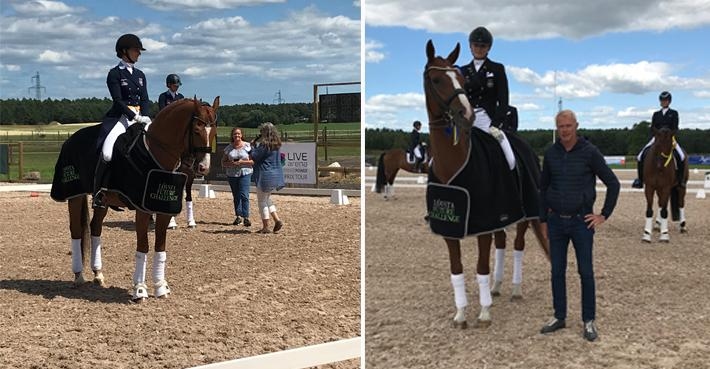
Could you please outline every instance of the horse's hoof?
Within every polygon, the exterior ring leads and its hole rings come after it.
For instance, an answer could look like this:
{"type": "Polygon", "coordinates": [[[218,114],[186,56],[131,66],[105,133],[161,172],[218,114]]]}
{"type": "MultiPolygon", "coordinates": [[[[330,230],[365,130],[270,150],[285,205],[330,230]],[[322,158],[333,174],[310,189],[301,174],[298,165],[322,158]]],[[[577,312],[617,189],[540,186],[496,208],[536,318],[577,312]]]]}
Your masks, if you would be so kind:
{"type": "Polygon", "coordinates": [[[106,286],[105,279],[102,274],[98,274],[100,275],[96,275],[93,280],[93,283],[99,285],[100,287],[104,287],[106,286]]]}
{"type": "Polygon", "coordinates": [[[669,239],[660,239],[659,242],[662,243],[669,243],[669,239]]]}
{"type": "Polygon", "coordinates": [[[688,230],[684,228],[681,228],[680,231],[681,235],[682,234],[688,233],[688,230]]]}
{"type": "Polygon", "coordinates": [[[492,290],[491,292],[491,296],[496,297],[500,296],[502,294],[497,290],[492,290]]]}
{"type": "Polygon", "coordinates": [[[84,278],[82,273],[77,273],[76,272],[75,277],[73,284],[73,287],[79,287],[88,282],[84,279],[84,278]]]}
{"type": "Polygon", "coordinates": [[[519,301],[523,300],[523,296],[521,295],[512,295],[510,299],[511,302],[519,301]]]}
{"type": "Polygon", "coordinates": [[[139,298],[134,298],[130,301],[133,303],[136,304],[143,304],[141,303],[145,302],[146,298],[142,298],[143,297],[139,298]]]}
{"type": "Polygon", "coordinates": [[[492,323],[491,320],[483,320],[477,319],[476,321],[475,328],[486,328],[490,327],[492,323]]]}
{"type": "Polygon", "coordinates": [[[458,321],[454,320],[452,322],[453,327],[457,329],[467,329],[468,327],[467,321],[466,320],[462,321],[458,321]]]}
{"type": "Polygon", "coordinates": [[[193,220],[188,223],[188,228],[195,229],[197,225],[195,221],[193,220]]]}

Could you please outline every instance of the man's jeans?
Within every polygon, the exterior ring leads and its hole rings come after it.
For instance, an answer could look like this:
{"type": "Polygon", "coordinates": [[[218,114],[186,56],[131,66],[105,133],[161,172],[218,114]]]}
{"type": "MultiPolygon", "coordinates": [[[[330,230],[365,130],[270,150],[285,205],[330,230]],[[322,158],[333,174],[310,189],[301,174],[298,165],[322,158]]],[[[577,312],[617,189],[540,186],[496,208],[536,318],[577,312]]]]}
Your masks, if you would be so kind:
{"type": "Polygon", "coordinates": [[[548,232],[550,245],[551,267],[551,278],[554,313],[555,319],[566,320],[567,310],[566,283],[566,271],[569,240],[573,242],[581,283],[582,297],[581,295],[582,318],[584,322],[595,319],[595,285],[593,269],[593,260],[592,253],[594,229],[588,229],[582,214],[568,216],[552,213],[548,217],[548,232]]]}

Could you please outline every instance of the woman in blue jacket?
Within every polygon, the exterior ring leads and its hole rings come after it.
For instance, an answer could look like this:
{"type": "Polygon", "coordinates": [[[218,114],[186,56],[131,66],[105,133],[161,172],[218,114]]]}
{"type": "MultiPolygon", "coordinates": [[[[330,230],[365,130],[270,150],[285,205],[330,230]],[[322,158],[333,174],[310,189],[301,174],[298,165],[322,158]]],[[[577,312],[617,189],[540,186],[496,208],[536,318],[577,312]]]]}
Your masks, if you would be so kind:
{"type": "Polygon", "coordinates": [[[257,202],[263,225],[262,229],[257,233],[270,233],[269,224],[270,216],[274,219],[275,223],[272,231],[276,233],[283,227],[283,223],[276,212],[276,208],[271,199],[271,192],[279,190],[285,186],[282,164],[280,149],[281,145],[281,140],[275,126],[271,122],[267,122],[260,125],[260,136],[251,144],[253,148],[251,154],[253,162],[254,172],[253,177],[255,181],[257,189],[257,202]]]}

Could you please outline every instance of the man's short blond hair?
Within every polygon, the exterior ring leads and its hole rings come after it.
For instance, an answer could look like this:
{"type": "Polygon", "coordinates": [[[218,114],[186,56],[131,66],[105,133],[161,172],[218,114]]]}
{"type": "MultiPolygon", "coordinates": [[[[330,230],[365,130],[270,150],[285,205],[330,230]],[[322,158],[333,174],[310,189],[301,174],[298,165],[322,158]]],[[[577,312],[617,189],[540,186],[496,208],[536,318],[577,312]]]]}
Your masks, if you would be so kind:
{"type": "Polygon", "coordinates": [[[566,109],[558,112],[555,118],[555,123],[557,124],[558,123],[560,118],[564,117],[568,117],[572,119],[575,123],[577,123],[577,119],[575,114],[572,110],[566,109]]]}

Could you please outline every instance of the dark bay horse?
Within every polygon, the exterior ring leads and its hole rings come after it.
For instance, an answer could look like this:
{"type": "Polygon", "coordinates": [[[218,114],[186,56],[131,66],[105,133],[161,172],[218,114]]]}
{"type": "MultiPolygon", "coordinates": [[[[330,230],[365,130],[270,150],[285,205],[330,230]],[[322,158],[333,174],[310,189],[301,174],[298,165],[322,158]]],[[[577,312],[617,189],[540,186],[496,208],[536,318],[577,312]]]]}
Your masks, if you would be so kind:
{"type": "MultiPolygon", "coordinates": [[[[374,190],[377,194],[384,192],[384,199],[394,196],[394,191],[393,184],[397,174],[400,169],[413,173],[417,173],[414,163],[407,160],[407,152],[402,149],[390,149],[381,154],[378,160],[376,180],[374,190]]],[[[428,173],[430,154],[429,146],[426,146],[426,152],[421,164],[421,173],[428,173]]]]}
{"type": "MultiPolygon", "coordinates": [[[[424,89],[429,121],[432,162],[427,198],[431,228],[434,232],[443,236],[448,248],[451,275],[456,311],[453,321],[455,327],[466,328],[465,308],[468,304],[461,258],[461,239],[468,235],[477,235],[478,245],[477,278],[481,308],[476,325],[483,327],[491,325],[490,307],[492,302],[490,287],[490,253],[492,234],[512,224],[527,220],[533,220],[538,214],[526,214],[523,210],[523,196],[517,193],[524,188],[513,188],[504,196],[487,196],[495,193],[498,183],[493,175],[484,174],[478,177],[469,177],[474,183],[475,188],[464,191],[456,190],[452,201],[443,200],[433,190],[438,187],[455,189],[455,184],[465,171],[470,160],[474,160],[472,153],[486,157],[498,164],[498,170],[513,174],[506,166],[502,151],[488,152],[472,145],[474,136],[488,140],[493,140],[488,133],[472,128],[474,113],[463,89],[465,79],[454,65],[460,50],[459,43],[446,59],[436,56],[433,44],[430,39],[426,47],[427,62],[424,74],[424,89]],[[435,230],[434,220],[446,220],[457,231],[462,219],[475,221],[492,215],[497,218],[491,223],[496,225],[472,234],[470,224],[462,235],[447,236],[435,230]],[[515,198],[518,202],[507,205],[511,214],[494,213],[492,208],[482,207],[483,202],[497,206],[504,202],[512,201],[503,198],[515,198]],[[483,201],[474,203],[473,198],[483,201]],[[438,184],[432,184],[432,179],[436,180],[438,184]]],[[[533,222],[535,233],[540,244],[549,260],[549,245],[539,222],[533,222]]],[[[539,204],[536,188],[529,192],[539,204]]],[[[536,158],[532,150],[523,154],[536,158]]],[[[518,183],[525,183],[520,178],[518,183]]],[[[507,183],[515,181],[508,179],[507,183]]]]}
{"type": "MultiPolygon", "coordinates": [[[[99,155],[94,145],[100,127],[96,125],[79,130],[63,144],[55,170],[51,197],[58,201],[68,201],[69,223],[72,245],[72,268],[75,275],[74,283],[79,286],[85,282],[83,275],[83,262],[91,244],[91,265],[96,283],[103,285],[105,281],[101,269],[101,242],[102,224],[107,212],[107,208],[95,208],[90,224],[88,203],[86,194],[92,193],[94,169],[99,155]]],[[[211,144],[216,136],[216,111],[219,106],[218,96],[211,107],[195,99],[186,99],[176,102],[161,110],[144,135],[135,140],[133,146],[148,152],[152,164],[156,164],[168,175],[174,174],[184,154],[206,153],[211,152],[211,144]]],[[[135,228],[137,241],[136,254],[136,267],[133,277],[132,301],[141,302],[149,296],[145,282],[145,270],[149,248],[148,233],[150,213],[124,194],[110,189],[106,194],[106,204],[110,206],[135,208],[135,228]]],[[[156,297],[167,297],[170,292],[164,273],[166,258],[166,231],[171,214],[156,212],[155,229],[155,254],[153,258],[153,279],[156,297]]],[[[155,192],[151,192],[149,198],[161,201],[181,199],[182,186],[160,183],[155,192]]],[[[206,154],[199,166],[202,175],[208,173],[210,156],[206,154]]],[[[111,166],[122,164],[119,155],[114,155],[111,166]]],[[[139,171],[142,164],[127,159],[139,171]]],[[[112,177],[126,177],[125,173],[112,173],[112,177]]],[[[180,212],[178,208],[171,213],[180,212]]]]}
{"type": "Polygon", "coordinates": [[[643,162],[644,180],[644,190],[647,204],[646,211],[646,219],[642,241],[650,243],[652,239],[653,219],[653,204],[654,196],[658,196],[658,203],[660,214],[660,231],[659,242],[669,242],[668,221],[668,211],[667,206],[670,199],[673,214],[678,214],[681,234],[687,232],[684,205],[686,190],[686,184],[689,178],[688,155],[684,159],[684,170],[682,178],[682,186],[678,181],[676,174],[677,167],[673,155],[676,143],[672,130],[665,128],[653,129],[654,137],[654,142],[651,146],[643,162]]]}

